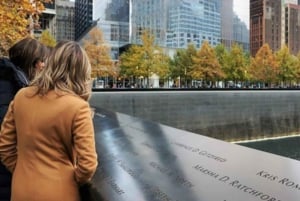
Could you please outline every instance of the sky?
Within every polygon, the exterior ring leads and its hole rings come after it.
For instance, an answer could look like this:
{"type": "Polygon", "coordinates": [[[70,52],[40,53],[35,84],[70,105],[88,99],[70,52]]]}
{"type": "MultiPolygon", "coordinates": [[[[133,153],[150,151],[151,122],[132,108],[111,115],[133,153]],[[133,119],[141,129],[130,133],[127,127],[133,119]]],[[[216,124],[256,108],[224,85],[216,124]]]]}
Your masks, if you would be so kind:
{"type": "Polygon", "coordinates": [[[234,12],[238,15],[241,20],[241,21],[245,22],[248,28],[249,28],[249,0],[235,0],[233,1],[234,7],[233,5],[234,9],[233,7],[234,12]]]}

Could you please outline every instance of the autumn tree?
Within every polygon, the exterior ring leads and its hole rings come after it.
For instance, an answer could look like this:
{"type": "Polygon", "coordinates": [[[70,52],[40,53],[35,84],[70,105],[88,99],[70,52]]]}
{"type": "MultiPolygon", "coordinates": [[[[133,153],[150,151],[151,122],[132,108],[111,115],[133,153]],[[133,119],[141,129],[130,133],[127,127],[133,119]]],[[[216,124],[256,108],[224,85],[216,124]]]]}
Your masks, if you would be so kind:
{"type": "Polygon", "coordinates": [[[92,77],[106,77],[110,76],[115,77],[117,76],[118,70],[111,58],[110,53],[110,47],[105,43],[102,32],[99,28],[95,27],[88,33],[88,34],[87,38],[83,41],[83,46],[87,53],[91,63],[92,67],[92,77]]]}
{"type": "Polygon", "coordinates": [[[120,56],[120,60],[121,64],[120,65],[121,71],[123,75],[132,76],[136,78],[144,77],[143,78],[147,79],[147,86],[149,83],[150,77],[154,74],[158,75],[161,78],[166,78],[170,74],[169,65],[169,57],[165,54],[161,48],[154,44],[155,40],[154,36],[148,31],[144,31],[141,36],[142,44],[140,45],[133,45],[125,52],[120,56]]]}
{"type": "Polygon", "coordinates": [[[279,72],[279,70],[277,62],[273,53],[268,44],[264,44],[258,51],[254,58],[251,59],[251,62],[249,70],[250,75],[253,81],[257,81],[261,82],[266,83],[271,86],[271,84],[275,83],[277,79],[279,72]]]}
{"type": "Polygon", "coordinates": [[[286,86],[288,83],[291,84],[291,82],[296,80],[297,70],[298,72],[297,63],[297,58],[294,56],[290,54],[289,49],[285,44],[282,48],[275,53],[276,60],[278,64],[279,68],[278,78],[281,83],[281,84],[286,86]]]}
{"type": "Polygon", "coordinates": [[[237,44],[234,44],[228,53],[227,55],[226,53],[223,63],[223,68],[222,68],[226,76],[226,80],[230,80],[235,82],[236,83],[238,81],[246,81],[247,79],[247,63],[245,55],[241,46],[237,44]]]}
{"type": "Polygon", "coordinates": [[[294,78],[298,85],[300,82],[300,51],[296,56],[296,63],[295,70],[296,68],[295,72],[296,71],[294,76],[296,76],[294,78]]]}
{"type": "Polygon", "coordinates": [[[53,37],[49,31],[50,30],[44,30],[42,33],[40,38],[39,39],[40,42],[45,45],[49,47],[54,47],[56,45],[56,41],[54,37],[53,37]]]}
{"type": "Polygon", "coordinates": [[[170,67],[169,69],[170,64],[170,60],[169,56],[167,56],[161,48],[158,48],[154,50],[153,62],[152,65],[153,65],[152,69],[153,73],[157,74],[160,78],[161,79],[168,79],[170,75],[170,67]]]}
{"type": "MultiPolygon", "coordinates": [[[[221,67],[221,70],[224,72],[227,70],[223,68],[226,68],[228,61],[227,62],[228,58],[228,51],[225,47],[224,44],[221,43],[214,47],[214,50],[219,63],[221,67]]],[[[227,75],[225,74],[224,78],[225,80],[229,80],[227,75]]],[[[222,83],[224,84],[227,82],[222,83]]]]}
{"type": "Polygon", "coordinates": [[[192,58],[196,56],[197,51],[194,45],[192,43],[187,46],[187,49],[178,49],[175,54],[172,61],[172,77],[174,78],[179,77],[180,79],[179,83],[180,82],[181,83],[182,78],[184,79],[185,83],[185,85],[188,85],[189,81],[193,80],[192,79],[191,75],[190,75],[194,64],[192,58]]]}
{"type": "Polygon", "coordinates": [[[39,14],[40,15],[44,9],[43,3],[49,3],[53,1],[49,0],[35,0],[31,1],[27,0],[2,0],[0,3],[0,55],[7,55],[8,48],[12,46],[15,42],[28,35],[33,28],[38,25],[39,14]]]}
{"type": "Polygon", "coordinates": [[[224,44],[221,43],[219,44],[214,48],[216,56],[222,69],[223,69],[224,65],[225,67],[226,60],[228,53],[228,52],[225,47],[224,44]]]}
{"type": "Polygon", "coordinates": [[[163,52],[161,48],[156,45],[155,44],[155,38],[153,34],[146,30],[142,34],[141,38],[142,42],[142,46],[139,46],[142,53],[142,60],[141,65],[137,67],[142,69],[139,70],[143,71],[149,81],[149,79],[152,74],[156,74],[160,77],[165,77],[169,72],[169,68],[168,58],[163,52]]]}
{"type": "Polygon", "coordinates": [[[210,44],[206,41],[205,40],[201,47],[197,52],[196,56],[194,57],[193,58],[193,63],[194,63],[192,71],[190,73],[193,79],[203,79],[206,81],[216,81],[221,79],[224,78],[224,74],[219,63],[216,55],[214,49],[209,45],[210,44]]]}
{"type": "Polygon", "coordinates": [[[143,59],[143,52],[139,51],[142,49],[138,46],[140,45],[131,45],[128,49],[128,50],[121,54],[120,57],[120,75],[124,77],[124,78],[128,78],[130,76],[138,77],[141,76],[148,76],[148,74],[144,72],[144,70],[138,66],[142,66],[143,59]]]}

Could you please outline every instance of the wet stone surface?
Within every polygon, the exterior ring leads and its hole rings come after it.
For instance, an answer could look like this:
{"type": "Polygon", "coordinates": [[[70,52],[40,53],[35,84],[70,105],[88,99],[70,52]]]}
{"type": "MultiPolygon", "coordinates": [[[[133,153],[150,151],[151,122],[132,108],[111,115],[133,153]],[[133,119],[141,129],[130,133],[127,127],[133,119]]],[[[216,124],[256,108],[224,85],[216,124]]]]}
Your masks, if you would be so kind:
{"type": "Polygon", "coordinates": [[[102,195],[104,201],[299,201],[300,193],[299,161],[215,139],[185,131],[115,112],[110,112],[97,107],[94,119],[99,166],[92,182],[96,188],[97,193],[102,195]]]}

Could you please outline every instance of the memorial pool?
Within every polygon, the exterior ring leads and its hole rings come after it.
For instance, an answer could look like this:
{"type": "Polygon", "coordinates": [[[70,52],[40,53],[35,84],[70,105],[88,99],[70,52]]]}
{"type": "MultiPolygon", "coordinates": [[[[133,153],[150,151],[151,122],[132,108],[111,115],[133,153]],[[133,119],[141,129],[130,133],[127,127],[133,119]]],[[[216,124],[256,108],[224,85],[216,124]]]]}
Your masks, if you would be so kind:
{"type": "Polygon", "coordinates": [[[271,153],[279,155],[298,160],[300,160],[300,136],[296,136],[294,137],[290,137],[273,139],[256,141],[240,143],[237,143],[237,144],[252,148],[271,153]]]}

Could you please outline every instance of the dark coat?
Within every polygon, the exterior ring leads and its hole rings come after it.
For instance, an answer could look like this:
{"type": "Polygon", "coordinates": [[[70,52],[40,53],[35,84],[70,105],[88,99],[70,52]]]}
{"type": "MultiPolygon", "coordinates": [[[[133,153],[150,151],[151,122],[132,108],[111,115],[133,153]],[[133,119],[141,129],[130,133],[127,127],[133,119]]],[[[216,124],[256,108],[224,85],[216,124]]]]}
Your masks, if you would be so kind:
{"type": "MultiPolygon", "coordinates": [[[[14,96],[19,89],[27,85],[28,81],[25,75],[21,69],[17,67],[7,59],[5,58],[1,58],[0,61],[0,124],[1,124],[6,113],[10,102],[14,97],[14,96]]],[[[0,163],[0,201],[8,201],[10,200],[11,188],[11,175],[9,171],[3,166],[1,162],[0,163]]]]}

